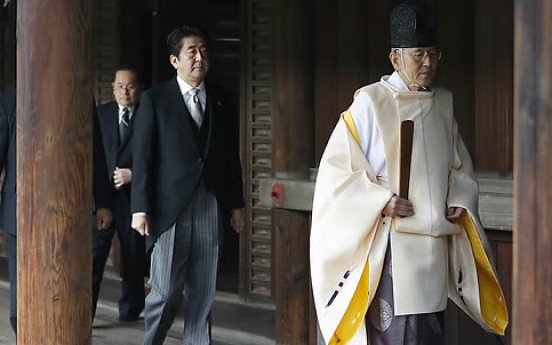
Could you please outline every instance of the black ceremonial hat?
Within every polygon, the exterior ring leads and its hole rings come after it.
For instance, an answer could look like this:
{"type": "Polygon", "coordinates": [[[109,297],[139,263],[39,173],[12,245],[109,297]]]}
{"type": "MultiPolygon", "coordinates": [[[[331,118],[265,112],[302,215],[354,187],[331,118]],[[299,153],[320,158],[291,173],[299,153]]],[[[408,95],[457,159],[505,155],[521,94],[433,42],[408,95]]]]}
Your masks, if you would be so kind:
{"type": "Polygon", "coordinates": [[[393,48],[426,47],[437,46],[437,31],[435,18],[426,5],[416,2],[407,2],[396,6],[392,11],[390,18],[391,46],[393,48]]]}

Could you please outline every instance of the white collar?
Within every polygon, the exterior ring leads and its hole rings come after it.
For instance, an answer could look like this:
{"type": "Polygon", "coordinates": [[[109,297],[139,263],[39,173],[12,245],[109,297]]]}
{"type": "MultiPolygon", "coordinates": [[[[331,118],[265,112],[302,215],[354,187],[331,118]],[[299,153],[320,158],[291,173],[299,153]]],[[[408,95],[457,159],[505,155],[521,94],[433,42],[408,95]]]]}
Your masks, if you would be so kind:
{"type": "Polygon", "coordinates": [[[403,90],[409,90],[407,85],[406,84],[402,79],[397,71],[394,71],[392,75],[388,77],[387,82],[392,86],[393,86],[398,89],[403,90]]]}
{"type": "Polygon", "coordinates": [[[118,107],[119,115],[122,115],[124,108],[127,108],[129,112],[129,116],[131,116],[134,112],[135,106],[129,107],[118,104],[118,107]]]}
{"type": "MultiPolygon", "coordinates": [[[[177,75],[176,78],[180,91],[182,95],[186,95],[190,89],[194,88],[186,82],[177,75]]],[[[196,87],[200,89],[200,95],[201,93],[205,94],[205,82],[201,82],[199,86],[196,87]]]]}
{"type": "Polygon", "coordinates": [[[433,97],[434,92],[433,88],[429,91],[413,91],[409,90],[407,86],[396,71],[390,76],[386,75],[381,78],[381,83],[393,92],[393,97],[396,98],[402,97],[411,98],[424,98],[433,97]]]}

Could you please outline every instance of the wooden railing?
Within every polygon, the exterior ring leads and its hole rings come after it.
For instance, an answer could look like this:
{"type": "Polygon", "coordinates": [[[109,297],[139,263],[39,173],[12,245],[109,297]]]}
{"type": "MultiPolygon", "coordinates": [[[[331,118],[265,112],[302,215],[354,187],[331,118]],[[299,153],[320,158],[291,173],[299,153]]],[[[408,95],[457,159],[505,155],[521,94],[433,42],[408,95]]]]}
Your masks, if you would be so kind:
{"type": "MultiPolygon", "coordinates": [[[[512,190],[513,186],[513,179],[510,173],[480,172],[476,174],[480,186],[479,209],[482,223],[485,229],[490,230],[497,230],[512,231],[513,217],[513,194],[512,190]]],[[[312,208],[312,200],[315,182],[316,170],[312,169],[310,180],[300,180],[276,178],[259,179],[260,197],[261,206],[289,209],[293,210],[310,212],[312,208]]]]}

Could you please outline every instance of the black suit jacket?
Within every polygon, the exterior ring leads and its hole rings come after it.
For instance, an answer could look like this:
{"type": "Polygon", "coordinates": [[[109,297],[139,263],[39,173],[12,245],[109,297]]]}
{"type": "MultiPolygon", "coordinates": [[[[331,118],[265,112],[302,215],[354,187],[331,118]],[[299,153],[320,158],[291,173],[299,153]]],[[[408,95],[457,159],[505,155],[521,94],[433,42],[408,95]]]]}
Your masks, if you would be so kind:
{"type": "Polygon", "coordinates": [[[16,175],[16,140],[15,133],[16,111],[16,94],[14,89],[0,96],[0,170],[4,168],[4,179],[2,184],[0,213],[2,230],[10,234],[16,234],[16,184],[17,180],[16,175]]]}
{"type": "MultiPolygon", "coordinates": [[[[17,182],[16,169],[16,94],[15,90],[11,90],[0,96],[0,169],[4,169],[4,179],[2,184],[0,213],[2,230],[10,234],[16,234],[16,207],[17,201],[16,186],[17,182]]],[[[109,181],[106,174],[100,173],[93,173],[93,183],[94,203],[97,208],[110,208],[111,197],[108,191],[109,181]]],[[[105,171],[105,159],[100,129],[95,115],[94,118],[94,131],[93,135],[94,145],[93,163],[95,172],[96,169],[105,171]]]]}
{"type": "Polygon", "coordinates": [[[150,235],[147,239],[149,249],[159,235],[173,224],[189,202],[198,184],[202,179],[207,187],[214,192],[218,202],[224,211],[244,207],[241,167],[239,156],[239,133],[236,113],[223,93],[207,84],[207,102],[204,121],[206,128],[202,128],[204,140],[198,140],[198,132],[193,123],[177,84],[175,77],[141,94],[140,106],[134,126],[133,150],[135,153],[133,161],[133,180],[131,192],[131,213],[146,212],[150,217],[150,235]]]}
{"type": "Polygon", "coordinates": [[[93,117],[93,187],[94,209],[95,210],[99,208],[111,208],[113,195],[111,188],[110,175],[107,174],[105,151],[103,145],[103,137],[96,112],[95,106],[93,109],[94,114],[93,117]]]}
{"type": "Polygon", "coordinates": [[[132,146],[133,126],[138,107],[136,106],[127,130],[127,134],[122,143],[119,144],[119,105],[114,101],[98,106],[96,109],[98,120],[102,135],[102,140],[105,153],[106,163],[106,172],[110,180],[109,190],[113,196],[112,209],[114,219],[120,229],[126,228],[130,222],[130,184],[125,185],[119,190],[115,189],[112,180],[113,173],[116,167],[132,169],[132,146]]]}

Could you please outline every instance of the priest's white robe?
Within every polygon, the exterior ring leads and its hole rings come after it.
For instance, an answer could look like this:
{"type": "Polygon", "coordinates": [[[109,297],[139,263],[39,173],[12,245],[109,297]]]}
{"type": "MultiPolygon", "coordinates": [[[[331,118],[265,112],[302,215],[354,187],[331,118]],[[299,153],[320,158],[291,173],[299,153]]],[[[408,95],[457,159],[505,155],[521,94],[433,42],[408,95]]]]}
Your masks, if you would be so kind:
{"type": "Polygon", "coordinates": [[[343,113],[330,138],[320,163],[314,194],[310,248],[312,288],[321,332],[327,344],[366,344],[364,318],[378,285],[388,240],[392,249],[395,314],[400,315],[444,311],[448,296],[486,330],[503,335],[508,319],[504,298],[491,258],[489,245],[479,219],[478,208],[478,186],[474,175],[470,157],[458,132],[452,109],[452,95],[446,89],[434,88],[430,93],[396,89],[385,76],[380,82],[369,85],[357,91],[356,97],[369,97],[375,116],[375,122],[383,143],[384,169],[378,166],[376,174],[362,150],[358,132],[350,110],[343,113]],[[383,207],[399,189],[399,127],[402,120],[413,120],[415,125],[409,195],[416,214],[412,217],[391,219],[382,216],[383,207]],[[462,207],[466,209],[464,217],[455,225],[444,219],[447,207],[462,207]]]}

